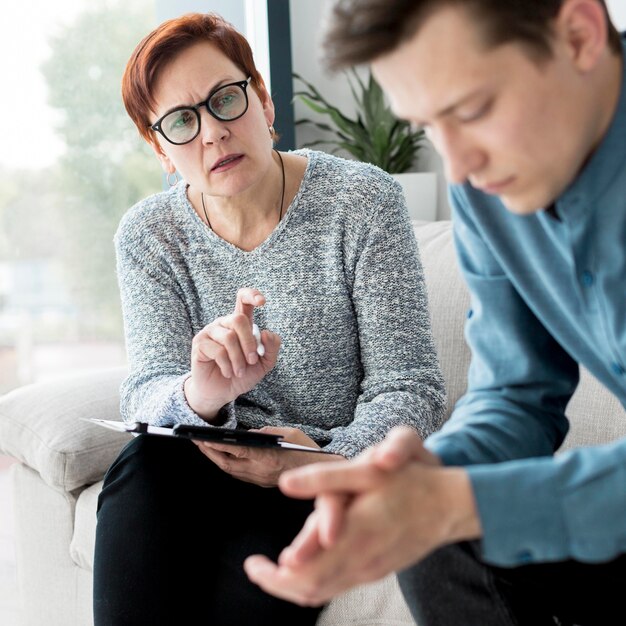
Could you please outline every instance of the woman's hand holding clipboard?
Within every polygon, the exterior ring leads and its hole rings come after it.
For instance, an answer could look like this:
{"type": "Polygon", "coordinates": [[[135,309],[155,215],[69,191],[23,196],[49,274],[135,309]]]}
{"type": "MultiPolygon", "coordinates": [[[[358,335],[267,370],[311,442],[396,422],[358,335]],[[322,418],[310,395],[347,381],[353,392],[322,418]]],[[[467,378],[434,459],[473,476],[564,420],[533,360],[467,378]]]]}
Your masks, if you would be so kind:
{"type": "Polygon", "coordinates": [[[93,418],[86,420],[104,427],[121,432],[127,432],[135,435],[143,434],[191,439],[195,441],[204,441],[228,445],[251,447],[271,448],[327,454],[323,449],[310,446],[306,446],[284,441],[281,435],[260,432],[248,430],[206,426],[198,426],[178,424],[170,428],[153,426],[142,422],[133,422],[129,423],[118,421],[93,418]]]}

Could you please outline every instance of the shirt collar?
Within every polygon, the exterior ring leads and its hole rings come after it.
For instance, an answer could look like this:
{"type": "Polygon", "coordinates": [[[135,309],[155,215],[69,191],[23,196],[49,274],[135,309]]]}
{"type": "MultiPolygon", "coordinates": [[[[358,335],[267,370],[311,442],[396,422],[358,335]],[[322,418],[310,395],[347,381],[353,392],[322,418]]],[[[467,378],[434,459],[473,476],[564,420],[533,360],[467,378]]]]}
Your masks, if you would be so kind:
{"type": "Polygon", "coordinates": [[[610,187],[618,171],[623,170],[625,166],[626,154],[624,147],[626,143],[626,39],[622,36],[622,82],[617,107],[610,125],[600,144],[576,178],[557,200],[556,205],[557,212],[561,216],[576,214],[580,211],[588,211],[590,206],[610,187]]]}

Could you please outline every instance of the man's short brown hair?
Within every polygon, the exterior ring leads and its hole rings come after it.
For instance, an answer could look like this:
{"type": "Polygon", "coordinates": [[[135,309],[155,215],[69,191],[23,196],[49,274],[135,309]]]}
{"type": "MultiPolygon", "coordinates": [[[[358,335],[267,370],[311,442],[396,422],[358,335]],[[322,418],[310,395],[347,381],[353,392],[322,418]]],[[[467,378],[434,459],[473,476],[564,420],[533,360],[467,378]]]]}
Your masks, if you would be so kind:
{"type": "MultiPolygon", "coordinates": [[[[327,18],[322,45],[324,65],[333,70],[369,62],[392,51],[415,34],[428,17],[435,11],[445,6],[456,6],[466,8],[481,26],[485,43],[489,48],[513,41],[518,41],[527,47],[532,56],[538,59],[550,58],[551,53],[552,21],[556,18],[565,0],[333,0],[327,18]]],[[[621,42],[619,33],[611,21],[604,0],[596,0],[604,8],[609,30],[609,45],[614,52],[621,52],[621,42]]]]}

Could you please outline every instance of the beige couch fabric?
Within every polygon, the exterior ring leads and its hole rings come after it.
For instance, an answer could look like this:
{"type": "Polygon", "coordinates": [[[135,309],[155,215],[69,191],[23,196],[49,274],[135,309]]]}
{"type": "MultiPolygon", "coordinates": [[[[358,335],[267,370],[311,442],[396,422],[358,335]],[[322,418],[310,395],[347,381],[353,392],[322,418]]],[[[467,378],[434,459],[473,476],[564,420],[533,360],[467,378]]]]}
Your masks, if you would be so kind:
{"type": "Polygon", "coordinates": [[[16,458],[26,465],[36,470],[47,484],[58,490],[71,491],[100,479],[115,456],[128,439],[127,435],[106,431],[80,419],[86,417],[120,419],[116,399],[121,378],[120,368],[113,369],[23,387],[3,397],[0,402],[0,440],[3,453],[16,458]]]}

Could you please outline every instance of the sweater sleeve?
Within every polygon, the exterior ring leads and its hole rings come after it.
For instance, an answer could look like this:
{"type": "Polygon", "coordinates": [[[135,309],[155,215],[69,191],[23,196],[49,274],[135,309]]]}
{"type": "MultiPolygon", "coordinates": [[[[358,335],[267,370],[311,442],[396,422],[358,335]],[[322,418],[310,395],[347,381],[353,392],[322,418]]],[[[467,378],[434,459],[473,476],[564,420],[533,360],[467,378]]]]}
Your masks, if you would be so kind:
{"type": "Polygon", "coordinates": [[[324,449],[349,457],[382,440],[390,428],[400,424],[412,427],[424,438],[441,426],[445,412],[445,390],[432,337],[426,290],[417,244],[400,185],[392,181],[377,200],[377,207],[369,224],[364,227],[355,264],[352,299],[357,318],[363,377],[352,424],[332,429],[332,442],[324,449]]]}
{"type": "MultiPolygon", "coordinates": [[[[124,420],[146,422],[156,426],[169,426],[179,423],[207,426],[207,422],[198,416],[187,404],[183,389],[184,382],[190,375],[190,360],[193,329],[181,292],[172,273],[155,245],[149,241],[148,235],[138,233],[127,218],[122,223],[115,238],[118,276],[130,373],[121,386],[121,413],[124,420]]],[[[227,408],[225,412],[226,421],[222,425],[235,428],[233,413],[227,408]]]]}

